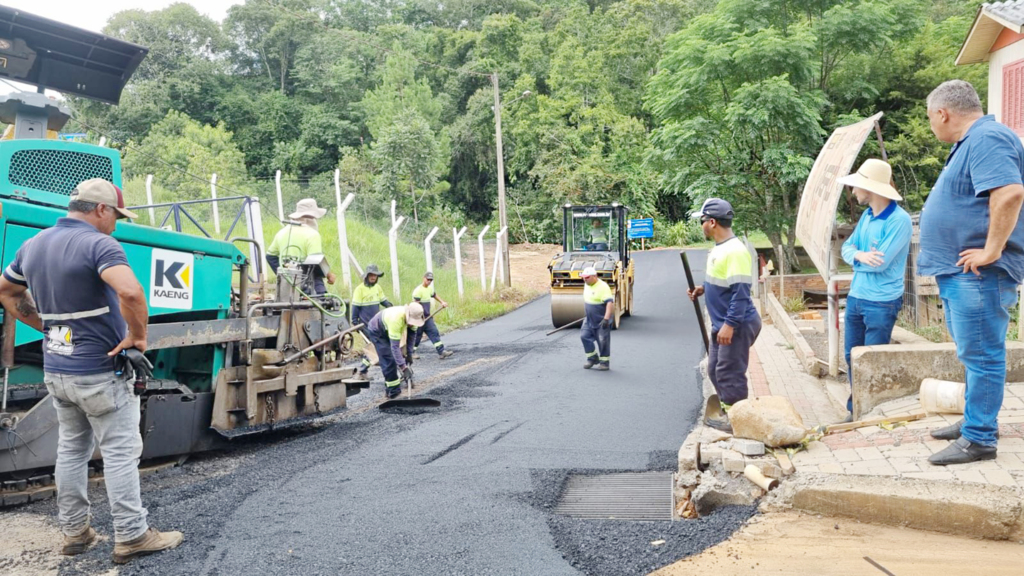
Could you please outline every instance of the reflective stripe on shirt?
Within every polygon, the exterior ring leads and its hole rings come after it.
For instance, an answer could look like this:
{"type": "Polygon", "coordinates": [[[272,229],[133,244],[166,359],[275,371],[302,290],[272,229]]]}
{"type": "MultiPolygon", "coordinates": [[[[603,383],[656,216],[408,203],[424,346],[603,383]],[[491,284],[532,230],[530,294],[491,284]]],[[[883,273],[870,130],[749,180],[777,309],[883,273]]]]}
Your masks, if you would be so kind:
{"type": "Polygon", "coordinates": [[[71,313],[49,314],[39,313],[38,315],[42,321],[60,320],[63,321],[81,319],[99,316],[106,314],[110,312],[110,306],[104,306],[104,307],[91,310],[71,313]]]}

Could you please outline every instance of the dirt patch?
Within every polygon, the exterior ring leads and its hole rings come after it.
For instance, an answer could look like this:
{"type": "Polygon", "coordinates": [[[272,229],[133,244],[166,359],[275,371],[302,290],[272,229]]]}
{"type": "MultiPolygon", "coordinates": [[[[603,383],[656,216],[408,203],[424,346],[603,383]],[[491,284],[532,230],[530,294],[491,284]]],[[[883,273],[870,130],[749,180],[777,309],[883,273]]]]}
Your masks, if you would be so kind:
{"type": "Polygon", "coordinates": [[[3,527],[3,536],[0,540],[0,574],[17,574],[21,576],[45,576],[56,575],[61,557],[57,554],[62,542],[62,535],[53,518],[46,515],[18,512],[11,513],[0,513],[0,523],[3,527]]]}
{"type": "Polygon", "coordinates": [[[699,554],[654,572],[654,576],[686,576],[697,574],[771,573],[776,574],[883,574],[868,559],[899,576],[948,574],[952,566],[960,576],[1018,574],[1024,558],[1024,547],[1017,543],[984,541],[909,529],[863,524],[844,519],[812,516],[791,512],[756,516],[728,540],[699,554]]]}
{"type": "MultiPolygon", "coordinates": [[[[561,251],[561,246],[552,244],[514,244],[509,246],[510,254],[510,267],[513,286],[528,294],[546,293],[550,287],[550,281],[549,272],[547,267],[553,257],[561,251]]],[[[467,281],[478,281],[479,267],[479,255],[474,245],[465,245],[463,252],[463,270],[466,275],[467,281]]],[[[489,277],[491,273],[493,246],[486,248],[485,266],[489,277]]]]}

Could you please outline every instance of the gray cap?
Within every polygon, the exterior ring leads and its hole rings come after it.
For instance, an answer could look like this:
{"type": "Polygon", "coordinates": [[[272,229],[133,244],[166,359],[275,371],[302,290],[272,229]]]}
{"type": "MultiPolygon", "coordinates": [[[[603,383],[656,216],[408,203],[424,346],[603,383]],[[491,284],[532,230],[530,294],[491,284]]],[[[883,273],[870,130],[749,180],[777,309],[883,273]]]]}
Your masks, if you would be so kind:
{"type": "Polygon", "coordinates": [[[429,271],[424,274],[424,279],[433,280],[434,278],[434,276],[432,272],[429,271]]]}
{"type": "Polygon", "coordinates": [[[364,279],[371,274],[375,275],[379,277],[383,277],[384,273],[374,264],[369,264],[365,270],[364,275],[364,279]]]}
{"type": "Polygon", "coordinates": [[[709,198],[703,204],[700,210],[691,215],[691,219],[699,219],[703,217],[707,217],[716,219],[731,220],[734,218],[735,214],[731,204],[725,200],[718,198],[709,198]]]}

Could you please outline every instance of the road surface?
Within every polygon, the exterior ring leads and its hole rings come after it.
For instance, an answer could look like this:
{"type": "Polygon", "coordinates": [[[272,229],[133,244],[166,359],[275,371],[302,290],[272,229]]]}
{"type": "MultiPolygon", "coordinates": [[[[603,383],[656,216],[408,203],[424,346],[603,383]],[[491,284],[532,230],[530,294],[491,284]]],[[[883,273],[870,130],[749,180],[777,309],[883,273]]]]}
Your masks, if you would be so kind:
{"type": "MultiPolygon", "coordinates": [[[[372,389],[354,398],[347,416],[317,430],[252,440],[232,451],[194,459],[186,465],[144,480],[144,500],[154,527],[184,530],[186,541],[178,550],[134,561],[119,574],[277,575],[282,574],[524,574],[643,574],[724,540],[753,511],[739,508],[697,521],[669,522],[587,521],[554,516],[551,511],[567,475],[573,472],[675,470],[677,451],[698,414],[701,395],[695,368],[704,353],[677,250],[636,253],[635,311],[612,336],[610,373],[586,371],[578,329],[550,335],[549,301],[544,297],[498,319],[444,336],[445,344],[458,354],[443,363],[431,355],[415,363],[418,381],[438,383],[426,393],[443,401],[442,408],[415,414],[386,414],[364,406],[382,394],[379,371],[372,389]],[[660,538],[668,543],[655,547],[649,543],[660,538]]],[[[110,569],[110,541],[77,560],[63,562],[61,573],[103,573],[110,569]]],[[[110,533],[109,511],[101,491],[94,491],[94,526],[110,533]]],[[[52,502],[34,505],[41,511],[55,507],[52,502]]]]}

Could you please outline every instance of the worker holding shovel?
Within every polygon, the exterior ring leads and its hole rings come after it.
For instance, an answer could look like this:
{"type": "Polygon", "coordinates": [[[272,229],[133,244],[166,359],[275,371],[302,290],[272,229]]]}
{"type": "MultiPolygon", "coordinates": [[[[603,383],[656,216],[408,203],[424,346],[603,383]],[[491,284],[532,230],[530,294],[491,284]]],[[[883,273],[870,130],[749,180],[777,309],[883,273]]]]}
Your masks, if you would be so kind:
{"type": "Polygon", "coordinates": [[[412,293],[414,301],[420,303],[427,318],[423,326],[417,330],[413,344],[412,358],[418,359],[417,349],[425,332],[433,344],[440,359],[445,359],[453,355],[452,351],[446,350],[431,314],[432,302],[436,300],[440,305],[442,310],[448,306],[446,302],[437,296],[433,283],[434,278],[432,272],[428,271],[424,275],[422,284],[416,287],[412,293]]]}

